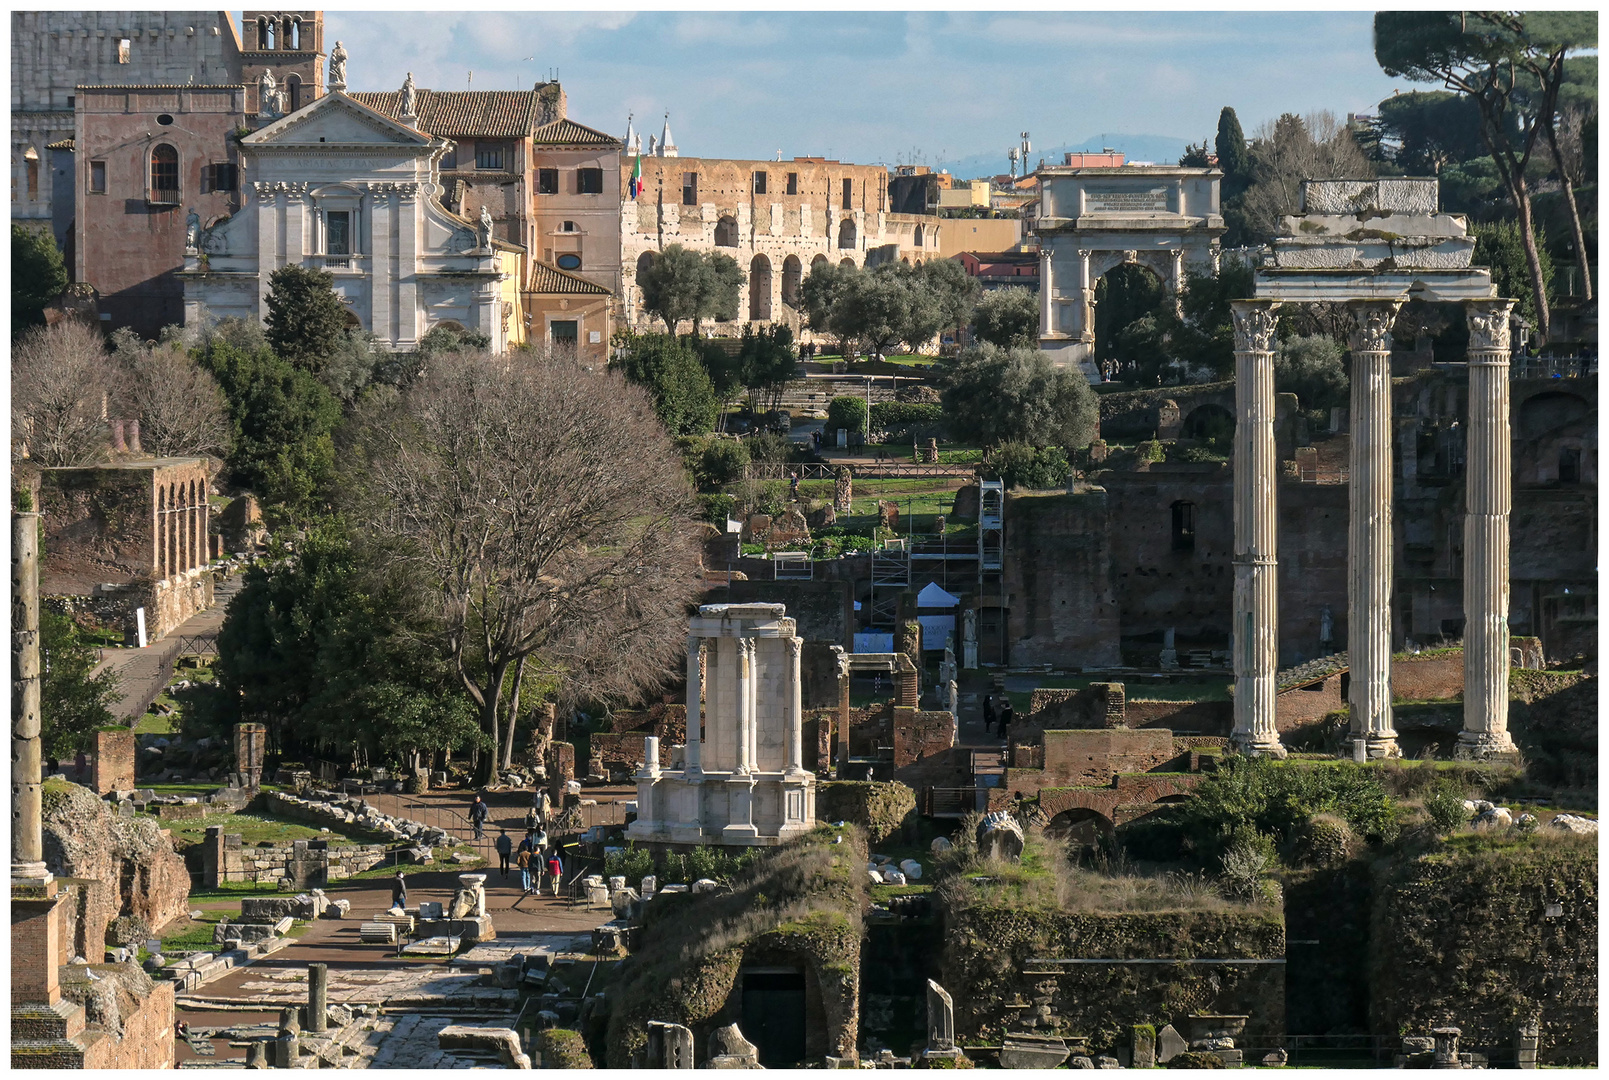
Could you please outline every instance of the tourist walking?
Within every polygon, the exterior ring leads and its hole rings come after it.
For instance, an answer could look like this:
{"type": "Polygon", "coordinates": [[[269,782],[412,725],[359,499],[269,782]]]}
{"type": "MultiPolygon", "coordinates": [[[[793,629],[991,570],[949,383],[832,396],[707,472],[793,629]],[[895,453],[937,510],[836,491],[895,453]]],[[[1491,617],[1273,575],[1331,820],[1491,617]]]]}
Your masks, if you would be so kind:
{"type": "Polygon", "coordinates": [[[532,893],[532,875],[533,867],[539,857],[537,847],[534,840],[535,834],[529,831],[518,847],[515,860],[521,876],[522,895],[532,893]]]}
{"type": "Polygon", "coordinates": [[[509,872],[513,843],[506,830],[500,828],[499,835],[496,839],[495,846],[499,856],[500,872],[503,879],[507,879],[509,872]]]}
{"type": "Polygon", "coordinates": [[[474,798],[469,813],[469,817],[474,829],[474,840],[479,841],[484,839],[484,826],[489,814],[489,808],[478,794],[474,798]]]}
{"type": "Polygon", "coordinates": [[[1014,716],[1013,709],[1008,699],[1004,702],[999,719],[999,735],[1002,742],[1009,746],[1008,732],[1014,716]]]}
{"type": "Polygon", "coordinates": [[[986,734],[991,733],[995,720],[995,711],[992,698],[992,695],[986,695],[982,705],[982,711],[985,730],[986,734]]]}
{"type": "Polygon", "coordinates": [[[407,893],[405,877],[402,870],[398,869],[392,881],[392,909],[406,909],[407,893]]]}
{"type": "Polygon", "coordinates": [[[550,852],[547,862],[547,868],[552,881],[553,895],[556,899],[560,894],[560,889],[563,871],[561,859],[556,848],[550,852]]]}

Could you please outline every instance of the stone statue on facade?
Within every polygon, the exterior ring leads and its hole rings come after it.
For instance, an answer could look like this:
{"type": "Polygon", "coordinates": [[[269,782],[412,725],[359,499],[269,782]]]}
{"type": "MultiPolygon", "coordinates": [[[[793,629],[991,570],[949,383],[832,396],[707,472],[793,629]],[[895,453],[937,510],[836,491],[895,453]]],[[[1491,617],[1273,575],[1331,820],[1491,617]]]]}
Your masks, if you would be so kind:
{"type": "Polygon", "coordinates": [[[281,115],[280,97],[276,82],[271,71],[264,70],[259,83],[259,114],[268,117],[277,117],[281,115]]]}
{"type": "Polygon", "coordinates": [[[188,255],[197,252],[200,240],[201,225],[199,215],[195,209],[191,208],[188,212],[186,220],[186,230],[185,251],[188,255]]]}
{"type": "Polygon", "coordinates": [[[404,83],[401,89],[401,99],[400,116],[406,118],[416,118],[416,88],[412,72],[408,71],[404,83]]]}
{"type": "Polygon", "coordinates": [[[479,245],[483,250],[491,251],[492,245],[493,222],[488,206],[483,204],[481,208],[477,233],[479,245]]]}
{"type": "Polygon", "coordinates": [[[332,90],[344,90],[346,85],[346,63],[348,55],[341,40],[337,40],[329,58],[328,88],[332,90]]]}

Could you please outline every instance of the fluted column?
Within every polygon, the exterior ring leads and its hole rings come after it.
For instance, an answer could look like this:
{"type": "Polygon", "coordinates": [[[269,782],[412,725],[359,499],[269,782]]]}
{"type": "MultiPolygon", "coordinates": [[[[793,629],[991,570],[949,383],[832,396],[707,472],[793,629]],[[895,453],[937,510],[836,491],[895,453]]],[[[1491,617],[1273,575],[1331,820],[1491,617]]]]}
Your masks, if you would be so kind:
{"type": "Polygon", "coordinates": [[[1237,410],[1233,466],[1234,538],[1233,656],[1235,679],[1233,745],[1244,753],[1284,756],[1274,719],[1278,652],[1277,539],[1277,460],[1274,435],[1273,349],[1276,325],[1275,302],[1250,300],[1232,303],[1235,338],[1237,410]]]}
{"type": "Polygon", "coordinates": [[[1482,757],[1516,751],[1507,729],[1509,654],[1508,612],[1509,592],[1509,515],[1512,508],[1512,482],[1509,399],[1510,318],[1511,300],[1472,302],[1466,308],[1469,329],[1466,506],[1464,534],[1464,724],[1456,748],[1457,757],[1482,757]]]}
{"type": "Polygon", "coordinates": [[[45,886],[52,880],[44,861],[42,839],[42,786],[41,667],[39,621],[39,513],[21,512],[12,514],[13,536],[12,563],[13,732],[11,788],[12,794],[12,886],[45,886]]]}
{"type": "Polygon", "coordinates": [[[687,713],[686,740],[684,759],[685,774],[690,780],[701,772],[701,724],[702,676],[701,653],[703,638],[690,634],[687,639],[687,663],[686,674],[687,688],[686,709],[687,713]]]}
{"type": "Polygon", "coordinates": [[[785,770],[789,773],[802,772],[802,651],[803,639],[795,637],[787,641],[789,659],[788,732],[787,765],[785,770]]]}
{"type": "Polygon", "coordinates": [[[1040,294],[1041,312],[1041,336],[1055,335],[1060,329],[1056,324],[1052,285],[1053,277],[1053,255],[1052,246],[1047,240],[1041,244],[1041,267],[1040,294]]]}
{"type": "Polygon", "coordinates": [[[1350,748],[1355,757],[1361,748],[1369,759],[1399,755],[1392,715],[1391,670],[1391,599],[1393,579],[1392,468],[1391,329],[1401,302],[1354,302],[1358,325],[1351,337],[1348,638],[1351,720],[1350,748]]]}
{"type": "Polygon", "coordinates": [[[754,685],[755,681],[755,640],[751,638],[739,638],[737,642],[738,648],[738,678],[739,728],[737,735],[737,773],[752,773],[754,764],[752,730],[755,725],[754,707],[755,703],[754,685]]]}

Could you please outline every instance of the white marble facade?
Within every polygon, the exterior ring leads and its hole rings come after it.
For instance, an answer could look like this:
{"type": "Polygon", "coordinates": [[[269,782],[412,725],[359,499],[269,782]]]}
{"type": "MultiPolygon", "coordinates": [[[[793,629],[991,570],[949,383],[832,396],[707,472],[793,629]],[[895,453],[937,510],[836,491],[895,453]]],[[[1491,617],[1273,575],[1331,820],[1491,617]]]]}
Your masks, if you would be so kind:
{"type": "Polygon", "coordinates": [[[271,273],[293,263],[330,271],[353,324],[373,332],[387,349],[408,350],[435,324],[449,322],[487,334],[499,353],[509,345],[511,298],[518,305],[519,254],[508,245],[489,239],[475,223],[450,213],[440,203],[439,161],[453,143],[397,122],[354,101],[341,91],[332,91],[311,104],[242,138],[244,206],[236,215],[200,230],[183,270],[186,324],[193,324],[205,315],[264,318],[271,273]]]}
{"type": "Polygon", "coordinates": [[[1060,366],[1079,366],[1092,381],[1100,381],[1094,363],[1095,289],[1100,278],[1121,264],[1139,265],[1154,274],[1167,293],[1178,301],[1188,272],[1215,273],[1218,263],[1218,240],[1225,230],[1219,207],[1220,173],[1213,169],[1127,165],[1115,167],[1049,167],[1038,170],[1041,198],[1031,229],[1040,246],[1040,346],[1060,366]]]}
{"type": "MultiPolygon", "coordinates": [[[[782,604],[719,604],[703,606],[691,622],[688,640],[688,742],[680,753],[680,767],[663,767],[657,738],[647,739],[645,766],[637,773],[638,818],[627,830],[628,839],[692,844],[773,845],[810,830],[815,824],[815,776],[802,766],[801,639],[782,604]]],[[[675,765],[678,755],[673,752],[666,756],[675,765]]]]}

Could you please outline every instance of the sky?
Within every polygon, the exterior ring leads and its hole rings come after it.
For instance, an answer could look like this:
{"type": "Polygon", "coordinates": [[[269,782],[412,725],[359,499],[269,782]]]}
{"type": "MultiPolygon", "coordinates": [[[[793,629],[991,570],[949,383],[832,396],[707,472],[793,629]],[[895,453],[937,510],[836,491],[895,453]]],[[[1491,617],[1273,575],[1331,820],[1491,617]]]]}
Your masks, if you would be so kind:
{"type": "Polygon", "coordinates": [[[1036,158],[1059,147],[1111,145],[1138,159],[1213,137],[1221,107],[1234,106],[1246,133],[1284,112],[1366,112],[1406,81],[1386,77],[1372,58],[1371,11],[1116,12],[832,11],[464,12],[326,11],[326,50],[341,39],[347,51],[349,90],[394,89],[411,70],[418,86],[442,89],[519,89],[556,73],[566,90],[571,119],[621,136],[631,113],[642,136],[660,133],[667,109],[674,141],[683,155],[766,159],[818,155],[859,163],[954,165],[963,176],[1007,171],[1006,151],[1028,130],[1036,158]]]}

